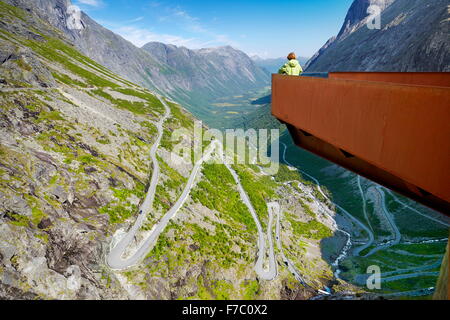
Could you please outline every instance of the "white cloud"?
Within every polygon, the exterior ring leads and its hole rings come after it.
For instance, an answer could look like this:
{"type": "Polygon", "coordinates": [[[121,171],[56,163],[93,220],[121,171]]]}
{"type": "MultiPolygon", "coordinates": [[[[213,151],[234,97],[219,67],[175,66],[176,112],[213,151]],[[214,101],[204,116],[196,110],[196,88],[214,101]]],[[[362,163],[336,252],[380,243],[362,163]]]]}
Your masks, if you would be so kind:
{"type": "Polygon", "coordinates": [[[150,1],[148,4],[150,7],[155,8],[160,6],[161,4],[161,2],[155,1],[150,1]]]}
{"type": "Polygon", "coordinates": [[[188,46],[190,47],[196,43],[196,39],[192,38],[185,38],[177,36],[166,34],[158,34],[146,29],[129,26],[118,27],[112,30],[117,33],[123,37],[137,46],[141,47],[147,43],[155,41],[160,42],[177,45],[178,46],[188,46]]]}
{"type": "Polygon", "coordinates": [[[175,9],[174,11],[174,15],[176,19],[182,19],[182,23],[184,27],[185,30],[195,33],[201,33],[214,37],[217,35],[212,31],[202,25],[199,18],[192,16],[188,13],[187,12],[180,9],[175,9]]]}
{"type": "Polygon", "coordinates": [[[112,28],[112,30],[137,46],[141,47],[149,42],[160,42],[168,44],[172,44],[178,46],[183,46],[192,49],[197,49],[214,46],[227,45],[231,45],[237,47],[237,44],[232,41],[225,35],[216,35],[213,39],[204,40],[193,37],[187,38],[175,35],[167,34],[162,34],[156,33],[144,28],[140,28],[132,26],[121,26],[123,27],[112,28]]]}
{"type": "Polygon", "coordinates": [[[100,0],[78,0],[79,3],[91,6],[98,7],[102,5],[102,1],[100,0]]]}
{"type": "MultiPolygon", "coordinates": [[[[161,33],[157,33],[148,28],[138,26],[133,24],[145,19],[142,16],[128,21],[118,22],[109,22],[103,21],[102,24],[140,48],[147,43],[155,41],[178,46],[183,46],[192,49],[197,49],[209,47],[228,45],[239,48],[239,44],[231,40],[227,35],[219,34],[207,29],[200,23],[200,19],[191,15],[186,11],[178,7],[164,7],[167,15],[159,17],[159,22],[165,22],[176,23],[182,29],[181,36],[177,35],[161,33]]],[[[153,7],[160,7],[162,3],[154,1],[147,4],[153,7]]],[[[84,1],[99,1],[97,0],[81,0],[84,1]]]]}
{"type": "Polygon", "coordinates": [[[159,17],[159,22],[174,22],[180,25],[185,31],[211,38],[210,42],[215,43],[219,43],[228,44],[236,46],[237,44],[229,40],[227,36],[215,33],[207,28],[201,23],[200,19],[190,14],[178,6],[176,7],[167,7],[166,10],[169,14],[165,16],[159,17]]]}
{"type": "Polygon", "coordinates": [[[279,58],[272,55],[267,51],[258,51],[256,52],[251,52],[248,54],[250,57],[257,56],[260,58],[264,59],[277,58],[279,58]]]}
{"type": "Polygon", "coordinates": [[[138,17],[134,19],[128,21],[128,23],[133,23],[141,21],[145,18],[141,16],[142,17],[138,17]]]}
{"type": "Polygon", "coordinates": [[[170,8],[168,7],[164,9],[169,13],[167,15],[161,16],[157,19],[161,22],[169,22],[173,23],[174,22],[183,27],[187,31],[195,33],[204,33],[208,32],[200,23],[199,19],[190,15],[187,11],[180,9],[180,7],[170,8]]]}
{"type": "Polygon", "coordinates": [[[229,45],[233,47],[238,48],[240,47],[239,43],[236,42],[230,39],[227,35],[219,34],[211,34],[210,32],[211,39],[203,43],[203,47],[220,46],[225,45],[229,45]]]}

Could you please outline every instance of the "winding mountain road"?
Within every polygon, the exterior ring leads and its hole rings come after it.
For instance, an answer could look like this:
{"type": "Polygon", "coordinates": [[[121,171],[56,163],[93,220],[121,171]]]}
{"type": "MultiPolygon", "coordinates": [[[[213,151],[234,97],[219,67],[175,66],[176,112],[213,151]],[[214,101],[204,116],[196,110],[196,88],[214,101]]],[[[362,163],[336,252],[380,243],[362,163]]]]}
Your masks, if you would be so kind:
{"type": "Polygon", "coordinates": [[[391,227],[393,235],[393,239],[384,244],[379,245],[372,249],[365,255],[362,257],[368,257],[381,250],[386,249],[392,246],[399,244],[401,240],[401,234],[391,214],[386,207],[385,195],[384,190],[379,186],[375,186],[375,192],[378,192],[379,197],[378,200],[378,204],[382,209],[383,212],[391,227]]]}
{"type": "MultiPolygon", "coordinates": [[[[184,189],[177,201],[174,205],[153,228],[149,236],[141,242],[133,254],[126,258],[123,257],[126,250],[130,246],[145,220],[147,215],[152,209],[160,174],[160,168],[156,156],[163,134],[163,123],[171,116],[170,109],[162,98],[157,96],[165,108],[165,114],[156,124],[158,136],[150,151],[150,155],[154,168],[151,178],[150,185],[145,200],[139,209],[143,213],[138,215],[136,221],[126,234],[113,246],[112,242],[110,251],[106,258],[107,263],[112,269],[123,270],[138,264],[148,253],[168,224],[182,206],[188,197],[203,163],[211,157],[214,151],[220,156],[224,164],[232,175],[242,200],[249,210],[257,226],[258,238],[258,256],[254,268],[260,280],[273,280],[278,276],[277,265],[272,236],[272,231],[275,214],[277,216],[276,227],[276,241],[283,261],[289,270],[300,283],[306,285],[305,281],[296,269],[293,263],[285,256],[282,246],[280,234],[280,218],[281,212],[279,204],[274,202],[267,204],[269,218],[267,230],[265,234],[256,212],[250,200],[241,183],[238,175],[229,163],[225,159],[222,145],[218,140],[214,140],[201,158],[194,166],[184,189]]],[[[357,254],[374,243],[374,236],[370,229],[344,209],[331,201],[321,188],[318,179],[301,170],[300,171],[315,182],[319,192],[338,209],[362,228],[369,236],[369,242],[353,250],[357,254]]],[[[351,247],[351,237],[348,232],[338,229],[336,224],[336,230],[347,235],[348,239],[347,243],[333,265],[337,267],[337,278],[339,274],[339,262],[346,257],[351,247]]],[[[384,192],[380,189],[376,189],[380,193],[384,211],[392,226],[395,226],[384,205],[384,192]]],[[[292,166],[285,158],[287,147],[283,142],[284,149],[283,160],[287,165],[292,166]]],[[[333,218],[329,211],[321,207],[329,217],[333,218]]],[[[399,232],[396,228],[396,240],[399,232]]],[[[403,275],[393,276],[394,279],[403,275]]]]}
{"type": "Polygon", "coordinates": [[[254,270],[262,280],[272,280],[276,278],[277,274],[276,260],[273,246],[272,233],[273,215],[269,211],[269,221],[267,233],[268,245],[268,268],[264,268],[264,264],[266,253],[266,239],[262,227],[255,210],[239,179],[238,175],[230,165],[225,161],[222,144],[218,140],[213,141],[204,155],[194,166],[187,183],[180,197],[174,205],[154,227],[151,233],[130,257],[123,258],[124,253],[133,241],[136,235],[143,223],[147,215],[152,208],[160,173],[160,168],[156,156],[162,138],[163,130],[163,124],[170,116],[170,110],[165,101],[158,96],[159,99],[164,105],[166,112],[157,124],[158,136],[150,151],[150,155],[154,168],[151,179],[150,186],[145,199],[140,208],[143,214],[139,214],[136,221],[129,231],[112,247],[106,259],[109,266],[113,269],[118,270],[122,270],[133,266],[140,262],[148,253],[168,224],[185,202],[193,186],[198,173],[204,162],[211,157],[212,151],[219,149],[218,153],[235,180],[242,200],[249,210],[257,226],[258,234],[258,258],[254,270]]]}
{"type": "Polygon", "coordinates": [[[268,204],[268,208],[270,217],[272,217],[275,213],[277,217],[276,230],[276,236],[277,246],[280,253],[283,261],[291,273],[295,278],[298,281],[305,286],[307,285],[300,273],[296,269],[294,264],[287,258],[285,254],[282,246],[281,235],[281,227],[280,223],[281,209],[279,203],[273,202],[268,204]]]}
{"type": "Polygon", "coordinates": [[[367,223],[372,232],[373,230],[371,226],[370,221],[367,214],[367,210],[365,194],[362,188],[361,183],[361,176],[358,175],[357,178],[358,189],[359,189],[361,196],[363,204],[363,213],[367,223]]]}
{"type": "MultiPolygon", "coordinates": [[[[398,203],[412,211],[426,218],[434,221],[447,227],[450,227],[450,222],[445,222],[443,221],[430,216],[419,211],[403,202],[390,190],[386,189],[384,189],[385,191],[391,195],[394,199],[394,201],[398,203]]],[[[447,220],[450,220],[450,218],[446,217],[443,217],[447,220]]]]}
{"type": "MultiPolygon", "coordinates": [[[[378,246],[370,250],[364,257],[368,257],[381,250],[386,249],[401,242],[401,233],[394,220],[394,218],[387,208],[386,203],[385,192],[389,193],[397,203],[410,210],[426,218],[448,227],[450,223],[430,216],[419,211],[403,202],[389,190],[380,186],[376,186],[375,191],[378,195],[377,201],[392,230],[393,239],[387,243],[378,246]]],[[[441,259],[429,265],[397,270],[383,273],[382,275],[382,282],[389,282],[398,280],[418,277],[423,276],[436,276],[440,272],[426,271],[439,267],[441,263],[441,259]]],[[[369,235],[369,242],[361,246],[354,249],[353,254],[356,255],[373,244],[374,240],[373,232],[366,227],[362,222],[352,216],[340,206],[332,203],[351,219],[361,226],[369,235]]],[[[432,292],[435,288],[428,288],[405,292],[383,294],[386,296],[421,295],[432,292]]],[[[320,187],[319,181],[314,177],[301,170],[300,171],[306,176],[316,182],[319,191],[325,198],[329,200],[320,187]]],[[[369,275],[366,274],[356,275],[355,280],[361,285],[365,285],[365,281],[369,275]]],[[[365,201],[364,191],[361,186],[361,180],[358,175],[358,187],[363,201],[365,201]]],[[[287,145],[281,142],[285,148],[283,154],[283,160],[287,165],[292,166],[285,158],[287,149],[287,145]]],[[[333,265],[339,268],[339,261],[346,256],[343,249],[342,258],[338,258],[333,265]]],[[[429,240],[418,243],[432,243],[440,241],[446,241],[449,239],[442,239],[440,240],[429,240]]],[[[366,208],[363,204],[364,216],[369,224],[366,208]]],[[[336,272],[336,277],[339,277],[339,269],[336,272]]],[[[426,255],[417,255],[421,257],[426,255]]],[[[403,242],[406,244],[409,242],[403,242]]]]}
{"type": "MultiPolygon", "coordinates": [[[[165,102],[158,97],[165,107],[165,115],[160,119],[156,125],[158,133],[157,138],[150,151],[150,157],[154,167],[149,188],[145,199],[140,209],[143,212],[138,217],[134,225],[122,239],[118,242],[114,248],[112,248],[107,258],[107,262],[110,267],[114,269],[124,269],[137,263],[142,256],[140,252],[152,245],[150,241],[144,243],[138,251],[131,257],[125,260],[121,258],[126,249],[133,240],[137,232],[142,225],[153,204],[154,197],[156,192],[156,187],[159,179],[160,169],[156,154],[163,135],[163,124],[170,116],[170,110],[165,102]]],[[[151,235],[158,234],[162,231],[161,225],[158,231],[157,227],[151,235]]]]}
{"type": "MultiPolygon", "coordinates": [[[[231,166],[224,160],[225,167],[226,166],[232,175],[238,187],[239,192],[242,200],[249,210],[256,224],[258,232],[258,246],[259,250],[258,257],[255,267],[255,270],[259,277],[264,280],[272,280],[276,278],[277,274],[276,260],[273,245],[272,234],[271,229],[272,231],[273,215],[269,209],[269,221],[268,226],[267,235],[269,246],[269,266],[268,270],[264,268],[264,263],[266,252],[266,241],[262,227],[255,210],[249,199],[249,198],[242,186],[237,174],[231,166]]],[[[222,157],[224,152],[221,152],[222,157]]]]}
{"type": "MultiPolygon", "coordinates": [[[[335,202],[331,201],[322,189],[319,180],[314,177],[303,170],[299,169],[301,173],[309,178],[315,182],[317,186],[318,190],[325,199],[326,199],[343,213],[351,220],[353,221],[363,229],[367,232],[369,238],[368,242],[361,246],[354,249],[354,254],[357,255],[363,250],[372,245],[374,241],[374,236],[372,231],[365,225],[346,210],[335,202]]],[[[348,249],[348,241],[346,245],[343,249],[343,251],[333,265],[337,266],[340,261],[346,257],[348,249]],[[347,247],[347,251],[345,250],[347,247]]],[[[288,166],[295,167],[287,161],[285,157],[287,149],[287,145],[283,142],[279,142],[284,146],[283,158],[283,162],[287,164],[288,166]]],[[[337,231],[344,233],[348,237],[350,242],[351,237],[349,233],[344,230],[340,229],[336,225],[337,231]]],[[[330,216],[334,221],[334,219],[328,211],[330,210],[325,210],[326,214],[330,216]]]]}

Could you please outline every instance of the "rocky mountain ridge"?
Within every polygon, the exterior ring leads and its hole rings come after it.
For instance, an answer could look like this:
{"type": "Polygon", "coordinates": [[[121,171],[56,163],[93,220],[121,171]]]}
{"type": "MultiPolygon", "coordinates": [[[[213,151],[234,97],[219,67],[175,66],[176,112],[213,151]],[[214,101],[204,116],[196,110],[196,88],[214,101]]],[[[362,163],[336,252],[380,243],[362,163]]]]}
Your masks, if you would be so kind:
{"type": "Polygon", "coordinates": [[[330,39],[307,63],[307,72],[354,71],[397,71],[401,72],[416,71],[450,71],[450,41],[448,40],[449,20],[448,2],[444,0],[421,1],[417,0],[355,0],[350,8],[343,25],[338,35],[330,39]],[[369,15],[366,9],[373,4],[378,5],[381,10],[381,29],[369,29],[366,25],[369,15]]]}
{"type": "Polygon", "coordinates": [[[376,6],[382,12],[396,0],[358,0],[353,2],[346,15],[343,26],[337,36],[337,39],[340,39],[350,34],[360,27],[362,23],[366,22],[369,15],[368,9],[372,6],[376,6]]]}
{"type": "MultiPolygon", "coordinates": [[[[169,77],[174,82],[180,84],[189,91],[196,92],[199,104],[209,99],[235,95],[237,93],[242,93],[252,89],[264,87],[269,85],[269,75],[260,68],[244,53],[229,46],[225,46],[216,48],[207,48],[196,50],[164,44],[159,42],[151,42],[143,46],[142,49],[150,54],[160,63],[169,66],[174,72],[167,74],[168,79],[169,77]]],[[[191,103],[196,103],[193,99],[191,103]]],[[[178,98],[182,99],[181,94],[178,98]]]]}

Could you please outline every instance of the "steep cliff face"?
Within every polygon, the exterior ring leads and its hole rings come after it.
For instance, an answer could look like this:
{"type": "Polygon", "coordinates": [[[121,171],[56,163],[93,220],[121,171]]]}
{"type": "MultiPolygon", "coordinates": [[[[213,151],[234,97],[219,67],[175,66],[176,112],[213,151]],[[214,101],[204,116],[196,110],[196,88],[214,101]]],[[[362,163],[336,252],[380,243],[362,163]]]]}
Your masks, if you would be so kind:
{"type": "Polygon", "coordinates": [[[395,0],[355,0],[352,4],[345,18],[343,26],[338,34],[337,39],[339,39],[346,35],[350,34],[354,31],[360,26],[363,21],[364,24],[368,15],[368,8],[371,6],[377,6],[383,12],[388,6],[392,4],[395,0]]]}
{"type": "Polygon", "coordinates": [[[444,0],[433,0],[429,1],[411,0],[380,1],[356,0],[352,5],[348,13],[343,26],[336,38],[330,39],[324,47],[308,62],[307,71],[313,72],[348,71],[450,71],[450,42],[447,37],[450,24],[448,6],[448,2],[444,0]],[[381,29],[369,29],[366,25],[368,16],[367,9],[372,4],[379,5],[382,10],[381,17],[381,29]]]}
{"type": "Polygon", "coordinates": [[[136,83],[168,95],[179,101],[193,105],[206,103],[217,97],[230,94],[240,94],[249,89],[259,88],[268,84],[270,79],[267,74],[258,67],[251,63],[249,58],[242,52],[228,48],[218,48],[212,50],[217,52],[221,51],[228,52],[228,59],[202,60],[206,57],[198,51],[194,51],[169,45],[157,44],[149,44],[143,49],[137,47],[116,34],[98,24],[87,15],[82,12],[77,22],[77,17],[70,8],[71,0],[40,0],[31,2],[26,0],[7,0],[7,2],[25,9],[36,14],[59,30],[77,46],[82,53],[115,72],[136,83]],[[229,68],[237,65],[240,72],[233,71],[229,68]],[[77,28],[68,28],[72,24],[77,28]]]}
{"type": "Polygon", "coordinates": [[[214,48],[195,50],[191,50],[184,47],[179,47],[156,42],[152,42],[147,44],[142,48],[156,59],[160,63],[169,66],[170,70],[165,76],[173,83],[177,83],[181,87],[196,93],[196,99],[187,102],[195,104],[196,102],[200,103],[220,97],[229,96],[239,93],[243,93],[249,90],[266,86],[269,84],[269,75],[259,67],[244,53],[229,46],[214,48]]]}
{"type": "Polygon", "coordinates": [[[90,18],[89,16],[82,12],[78,16],[70,7],[72,4],[70,0],[40,0],[36,1],[18,0],[7,0],[6,2],[32,13],[62,32],[66,38],[70,40],[82,53],[115,72],[134,82],[141,84],[149,88],[163,91],[168,90],[171,86],[169,82],[162,76],[158,73],[166,67],[159,64],[146,52],[136,47],[131,43],[103,27],[90,18]]]}

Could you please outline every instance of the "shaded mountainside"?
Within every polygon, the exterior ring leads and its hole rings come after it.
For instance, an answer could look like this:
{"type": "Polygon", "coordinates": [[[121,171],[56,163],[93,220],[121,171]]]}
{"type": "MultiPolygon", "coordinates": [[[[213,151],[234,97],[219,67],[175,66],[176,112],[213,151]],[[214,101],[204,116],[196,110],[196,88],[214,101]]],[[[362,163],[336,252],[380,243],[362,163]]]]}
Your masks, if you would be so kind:
{"type": "MultiPolygon", "coordinates": [[[[281,256],[277,253],[278,275],[272,282],[259,279],[254,269],[258,249],[256,225],[247,207],[243,202],[233,177],[223,164],[205,164],[185,202],[143,260],[137,265],[122,271],[113,270],[106,265],[106,256],[115,242],[136,221],[139,207],[147,192],[154,166],[150,157],[150,151],[158,136],[157,124],[168,107],[171,117],[163,123],[162,139],[157,152],[160,175],[152,208],[126,254],[130,254],[149,234],[154,226],[181,195],[193,167],[192,160],[178,163],[174,145],[192,146],[194,118],[179,105],[123,78],[79,52],[65,34],[37,16],[0,1],[0,299],[304,299],[316,294],[317,289],[336,284],[335,292],[354,292],[359,290],[345,283],[333,281],[332,268],[321,253],[320,242],[334,233],[332,221],[320,211],[322,203],[313,196],[316,187],[283,165],[275,176],[268,175],[258,166],[234,165],[244,190],[248,194],[263,228],[269,223],[266,201],[278,201],[282,209],[280,243],[310,288],[303,287],[285,267],[281,256]],[[175,142],[171,139],[172,131],[185,129],[182,139],[175,142]]],[[[336,251],[330,250],[326,256],[330,258],[339,254],[342,242],[336,238],[336,251]]]]}
{"type": "Polygon", "coordinates": [[[268,85],[270,79],[268,74],[260,68],[244,53],[229,46],[214,48],[195,50],[191,50],[187,48],[155,42],[151,42],[143,46],[142,49],[149,53],[160,63],[170,67],[165,77],[180,87],[194,94],[187,102],[183,96],[185,94],[176,89],[167,91],[176,98],[191,104],[203,104],[214,99],[243,93],[256,88],[260,88],[268,85]]]}
{"type": "Polygon", "coordinates": [[[269,84],[269,76],[260,68],[255,65],[243,52],[228,47],[196,51],[163,44],[148,44],[145,49],[138,48],[118,35],[106,29],[94,21],[86,13],[81,13],[80,30],[69,29],[67,21],[73,19],[66,9],[71,5],[70,0],[40,0],[36,1],[20,0],[7,0],[6,2],[35,13],[44,20],[49,22],[73,42],[82,53],[116,73],[121,75],[127,79],[150,89],[166,94],[177,101],[187,104],[195,113],[197,105],[205,105],[213,99],[223,96],[240,94],[248,90],[262,87],[269,84]]]}
{"type": "Polygon", "coordinates": [[[271,111],[271,95],[265,96],[252,102],[256,109],[247,114],[243,115],[233,122],[233,127],[240,128],[244,128],[245,130],[252,129],[279,129],[283,131],[286,129],[285,125],[281,124],[277,119],[272,116],[271,111]]]}
{"type": "Polygon", "coordinates": [[[59,30],[68,39],[84,54],[99,63],[109,68],[113,71],[127,78],[132,81],[153,89],[164,89],[170,85],[163,77],[152,79],[149,75],[157,74],[160,70],[165,69],[163,65],[157,63],[149,54],[138,48],[129,42],[98,24],[85,14],[81,13],[81,20],[78,21],[80,30],[68,28],[68,21],[72,21],[68,8],[71,4],[71,0],[39,0],[35,1],[19,0],[7,0],[6,2],[32,13],[59,30]]]}
{"type": "Polygon", "coordinates": [[[415,0],[355,0],[350,9],[343,26],[337,37],[329,40],[326,44],[308,63],[307,72],[356,71],[397,71],[401,72],[414,71],[450,71],[450,42],[448,36],[450,25],[448,6],[448,0],[433,0],[429,1],[415,0]],[[367,16],[366,9],[371,4],[379,4],[382,10],[380,30],[371,30],[366,26],[367,16]]]}
{"type": "Polygon", "coordinates": [[[378,6],[381,11],[385,10],[388,6],[392,4],[395,0],[355,0],[352,4],[348,11],[346,16],[344,20],[344,23],[340,31],[337,36],[337,39],[341,39],[347,35],[353,32],[363,24],[364,24],[368,15],[368,8],[371,6],[378,6]]]}

